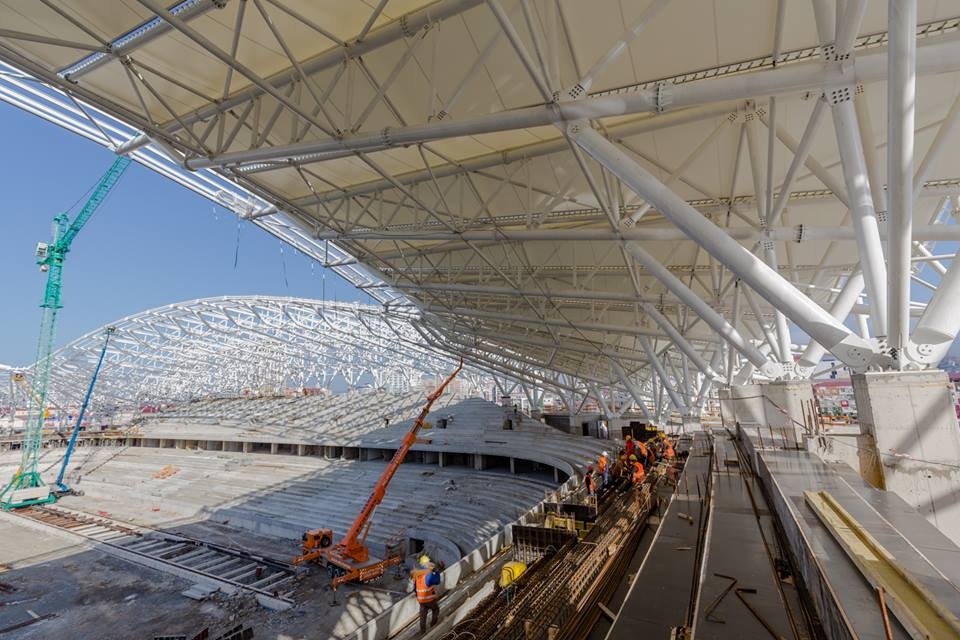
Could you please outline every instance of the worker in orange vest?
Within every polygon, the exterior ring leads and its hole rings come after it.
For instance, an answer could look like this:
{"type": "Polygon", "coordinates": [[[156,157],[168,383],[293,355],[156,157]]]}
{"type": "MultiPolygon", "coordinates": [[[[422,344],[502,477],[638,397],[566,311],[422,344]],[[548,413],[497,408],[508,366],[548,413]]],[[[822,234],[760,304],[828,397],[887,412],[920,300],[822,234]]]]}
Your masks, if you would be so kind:
{"type": "Polygon", "coordinates": [[[631,464],[632,472],[631,480],[635,486],[639,486],[645,479],[645,471],[643,466],[636,455],[631,455],[629,459],[631,464]]]}
{"type": "Polygon", "coordinates": [[[585,474],[583,480],[583,484],[587,492],[587,496],[595,496],[595,481],[592,466],[588,466],[585,474]]]}
{"type": "Polygon", "coordinates": [[[422,555],[419,560],[420,568],[411,572],[411,577],[414,581],[417,600],[419,604],[419,624],[421,633],[426,633],[426,624],[428,613],[432,613],[431,628],[437,624],[439,616],[439,609],[437,588],[441,580],[439,570],[427,555],[422,555]]]}
{"type": "Polygon", "coordinates": [[[645,466],[648,464],[647,459],[648,461],[649,453],[647,446],[639,440],[636,440],[635,443],[636,447],[634,453],[641,464],[645,466]]]}
{"type": "Polygon", "coordinates": [[[635,443],[630,435],[625,436],[625,451],[628,458],[635,453],[635,443]]]}
{"type": "Polygon", "coordinates": [[[671,463],[675,460],[676,456],[675,451],[670,440],[664,439],[664,457],[667,461],[671,463]]]}
{"type": "Polygon", "coordinates": [[[598,459],[597,466],[597,470],[602,480],[601,487],[606,486],[609,482],[610,465],[609,462],[609,455],[607,451],[603,451],[598,459]]]}

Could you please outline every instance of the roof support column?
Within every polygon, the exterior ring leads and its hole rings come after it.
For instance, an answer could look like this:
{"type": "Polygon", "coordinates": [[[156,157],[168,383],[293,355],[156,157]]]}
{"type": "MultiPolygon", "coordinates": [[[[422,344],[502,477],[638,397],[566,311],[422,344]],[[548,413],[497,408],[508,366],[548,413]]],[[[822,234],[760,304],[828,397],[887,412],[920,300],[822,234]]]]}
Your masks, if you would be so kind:
{"type": "MultiPolygon", "coordinates": [[[[823,344],[845,363],[855,367],[863,367],[871,361],[874,355],[872,346],[854,334],[762,261],[726,234],[653,176],[642,166],[584,122],[571,124],[568,129],[571,139],[644,199],[652,202],[663,215],[752,288],[772,305],[780,310],[810,336],[823,344]]],[[[706,322],[718,314],[687,288],[683,295],[694,297],[690,305],[706,322]]],[[[779,367],[763,358],[757,364],[774,375],[779,367]]],[[[646,253],[638,246],[627,242],[627,246],[635,256],[646,253]]],[[[731,334],[716,327],[717,332],[726,337],[731,334]]],[[[725,328],[730,326],[720,318],[725,328]]]]}
{"type": "Polygon", "coordinates": [[[648,409],[641,390],[629,377],[626,372],[620,364],[614,360],[612,366],[615,372],[637,405],[649,421],[653,422],[653,418],[648,409]]]}
{"type": "Polygon", "coordinates": [[[869,301],[875,334],[879,337],[887,336],[886,316],[887,310],[887,273],[880,236],[879,225],[873,203],[873,199],[854,107],[848,96],[845,101],[833,105],[834,124],[843,172],[850,203],[852,225],[855,233],[869,301]]]}
{"type": "Polygon", "coordinates": [[[888,112],[888,140],[887,156],[890,222],[888,230],[889,268],[887,309],[888,319],[888,341],[895,367],[902,369],[905,360],[903,351],[907,346],[909,339],[910,276],[911,272],[913,206],[913,160],[916,70],[916,39],[917,7],[916,0],[888,0],[888,27],[889,31],[887,100],[888,112]]]}
{"type": "Polygon", "coordinates": [[[667,393],[672,403],[676,409],[682,413],[686,409],[685,404],[676,392],[668,377],[663,365],[649,341],[645,336],[641,336],[639,340],[663,388],[667,393]]]}

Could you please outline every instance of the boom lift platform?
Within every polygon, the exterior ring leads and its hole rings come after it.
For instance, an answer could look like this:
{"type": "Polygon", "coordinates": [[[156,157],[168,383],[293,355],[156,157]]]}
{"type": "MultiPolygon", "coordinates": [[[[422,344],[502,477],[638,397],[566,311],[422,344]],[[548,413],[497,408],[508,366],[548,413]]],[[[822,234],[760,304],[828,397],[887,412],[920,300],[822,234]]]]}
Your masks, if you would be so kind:
{"type": "Polygon", "coordinates": [[[462,369],[463,363],[462,357],[459,364],[438,388],[428,395],[426,404],[380,477],[367,501],[343,539],[334,544],[332,530],[320,528],[305,532],[302,537],[302,554],[293,560],[294,566],[309,562],[315,562],[327,568],[335,589],[342,584],[350,582],[367,582],[381,577],[390,566],[399,565],[403,560],[402,554],[388,552],[386,558],[381,560],[371,557],[366,542],[373,514],[383,499],[390,482],[410,449],[417,441],[417,436],[434,402],[462,369]]]}

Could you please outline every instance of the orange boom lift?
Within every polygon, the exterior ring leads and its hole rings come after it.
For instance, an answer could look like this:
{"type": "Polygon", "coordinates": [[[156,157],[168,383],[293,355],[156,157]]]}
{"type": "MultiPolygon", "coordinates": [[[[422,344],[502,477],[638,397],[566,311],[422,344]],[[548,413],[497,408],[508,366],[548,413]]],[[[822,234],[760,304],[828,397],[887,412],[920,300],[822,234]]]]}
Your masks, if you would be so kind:
{"type": "Polygon", "coordinates": [[[316,562],[322,566],[326,566],[333,581],[334,589],[347,582],[365,582],[381,577],[389,566],[400,564],[402,555],[395,555],[382,560],[372,558],[365,543],[373,514],[383,499],[390,482],[410,449],[417,441],[417,436],[435,400],[441,396],[444,390],[462,369],[463,363],[462,357],[459,365],[434,392],[428,395],[426,404],[382,474],[367,501],[344,538],[334,545],[332,529],[316,529],[305,532],[302,537],[302,555],[294,559],[293,564],[297,565],[307,562],[316,562]]]}

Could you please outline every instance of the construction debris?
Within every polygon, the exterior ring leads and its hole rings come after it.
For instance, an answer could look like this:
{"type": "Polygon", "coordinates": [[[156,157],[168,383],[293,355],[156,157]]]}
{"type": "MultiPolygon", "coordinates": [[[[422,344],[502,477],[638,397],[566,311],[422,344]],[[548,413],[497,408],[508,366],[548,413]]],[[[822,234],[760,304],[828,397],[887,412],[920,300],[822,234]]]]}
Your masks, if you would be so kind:
{"type": "Polygon", "coordinates": [[[153,474],[153,479],[164,479],[172,476],[179,472],[179,468],[173,466],[169,464],[164,466],[161,470],[153,474]]]}

